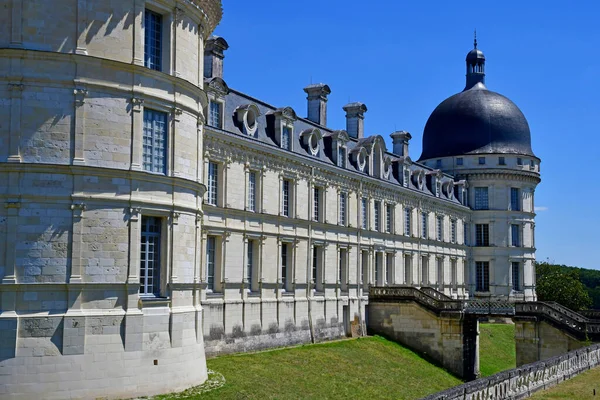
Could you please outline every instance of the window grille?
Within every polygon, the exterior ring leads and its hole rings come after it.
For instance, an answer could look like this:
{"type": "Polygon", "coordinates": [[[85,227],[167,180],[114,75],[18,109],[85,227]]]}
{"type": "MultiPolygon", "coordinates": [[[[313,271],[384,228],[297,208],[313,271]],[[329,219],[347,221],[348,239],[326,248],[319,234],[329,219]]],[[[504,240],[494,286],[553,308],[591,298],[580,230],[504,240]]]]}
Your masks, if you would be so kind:
{"type": "Polygon", "coordinates": [[[145,67],[155,70],[161,71],[162,57],[162,15],[146,9],[144,17],[144,30],[145,34],[144,41],[144,53],[145,51],[144,63],[145,67]]]}
{"type": "Polygon", "coordinates": [[[256,211],[256,172],[253,172],[253,171],[248,173],[248,210],[251,211],[256,211]]]}
{"type": "Polygon", "coordinates": [[[475,209],[478,210],[485,210],[489,209],[489,205],[488,188],[486,187],[475,187],[475,209]]]}
{"type": "Polygon", "coordinates": [[[218,165],[214,162],[209,162],[208,165],[207,193],[207,200],[208,204],[215,206],[217,205],[218,195],[218,165]]]}
{"type": "Polygon", "coordinates": [[[476,291],[481,292],[489,292],[489,262],[481,262],[477,261],[476,264],[476,291]]]}

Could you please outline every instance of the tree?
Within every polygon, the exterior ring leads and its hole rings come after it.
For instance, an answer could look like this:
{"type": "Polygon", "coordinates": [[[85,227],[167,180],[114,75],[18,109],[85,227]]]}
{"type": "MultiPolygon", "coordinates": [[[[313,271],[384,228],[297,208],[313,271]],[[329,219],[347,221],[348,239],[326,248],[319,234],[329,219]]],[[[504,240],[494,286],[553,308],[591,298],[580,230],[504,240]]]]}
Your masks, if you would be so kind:
{"type": "Polygon", "coordinates": [[[536,290],[538,300],[543,301],[554,301],[572,310],[577,311],[582,309],[586,309],[592,305],[592,301],[585,286],[580,279],[578,270],[574,268],[562,268],[562,266],[550,264],[546,262],[536,263],[536,275],[537,279],[536,290]]]}

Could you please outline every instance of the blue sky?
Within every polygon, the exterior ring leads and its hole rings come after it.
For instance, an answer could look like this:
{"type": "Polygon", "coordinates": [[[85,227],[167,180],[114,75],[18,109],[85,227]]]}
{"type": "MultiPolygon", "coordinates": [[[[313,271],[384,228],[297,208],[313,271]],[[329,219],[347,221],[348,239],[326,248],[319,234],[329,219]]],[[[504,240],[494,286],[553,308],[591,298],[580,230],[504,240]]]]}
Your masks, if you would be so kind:
{"type": "Polygon", "coordinates": [[[215,33],[225,38],[230,46],[224,62],[224,78],[230,86],[279,107],[291,106],[302,116],[306,115],[306,96],[302,88],[313,81],[327,83],[332,89],[328,104],[328,126],[339,129],[345,129],[343,105],[353,100],[366,103],[365,133],[386,136],[390,148],[389,134],[395,130],[408,130],[413,136],[410,151],[413,160],[420,156],[423,129],[429,115],[442,100],[464,88],[466,53],[472,48],[473,30],[477,28],[479,48],[486,54],[486,85],[512,99],[524,113],[530,125],[534,152],[542,159],[542,181],[535,194],[537,259],[600,270],[600,195],[598,169],[600,158],[600,55],[599,2],[579,1],[572,4],[556,1],[419,1],[387,1],[321,0],[248,2],[223,0],[224,16],[215,33]]]}

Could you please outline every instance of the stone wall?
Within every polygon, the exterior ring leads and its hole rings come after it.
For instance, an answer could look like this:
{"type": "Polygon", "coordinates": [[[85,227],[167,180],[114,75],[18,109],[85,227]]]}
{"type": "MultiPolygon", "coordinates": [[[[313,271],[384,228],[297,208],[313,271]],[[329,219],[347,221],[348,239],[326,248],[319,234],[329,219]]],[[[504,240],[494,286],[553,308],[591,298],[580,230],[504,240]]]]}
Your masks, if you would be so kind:
{"type": "Polygon", "coordinates": [[[517,362],[517,366],[519,366],[537,361],[543,360],[569,352],[583,347],[589,344],[570,335],[563,330],[559,329],[545,321],[541,321],[533,317],[514,317],[515,327],[515,335],[517,362]]]}
{"type": "Polygon", "coordinates": [[[464,400],[487,399],[517,399],[529,397],[532,393],[549,388],[600,364],[600,345],[596,344],[542,361],[529,364],[488,377],[479,379],[426,397],[425,400],[464,400]]]}
{"type": "Polygon", "coordinates": [[[437,315],[413,302],[392,302],[388,303],[371,301],[367,309],[368,315],[367,330],[369,334],[378,334],[384,336],[416,351],[425,357],[434,361],[458,376],[468,379],[477,375],[479,366],[478,359],[477,321],[473,319],[474,327],[467,323],[460,312],[453,313],[447,312],[437,315]],[[465,362],[466,358],[471,362],[465,362]]]}

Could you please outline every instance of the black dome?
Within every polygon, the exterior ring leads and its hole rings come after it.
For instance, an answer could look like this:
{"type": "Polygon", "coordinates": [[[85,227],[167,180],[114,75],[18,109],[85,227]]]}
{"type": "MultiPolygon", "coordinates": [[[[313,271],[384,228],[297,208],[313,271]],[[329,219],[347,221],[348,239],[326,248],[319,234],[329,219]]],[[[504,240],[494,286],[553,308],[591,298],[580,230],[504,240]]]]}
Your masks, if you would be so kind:
{"type": "Polygon", "coordinates": [[[518,154],[534,156],[531,146],[530,131],[528,123],[520,109],[510,100],[502,95],[487,89],[483,83],[478,83],[470,88],[452,96],[445,100],[433,111],[426,124],[423,137],[423,150],[420,160],[470,154],[495,153],[518,154]]]}

